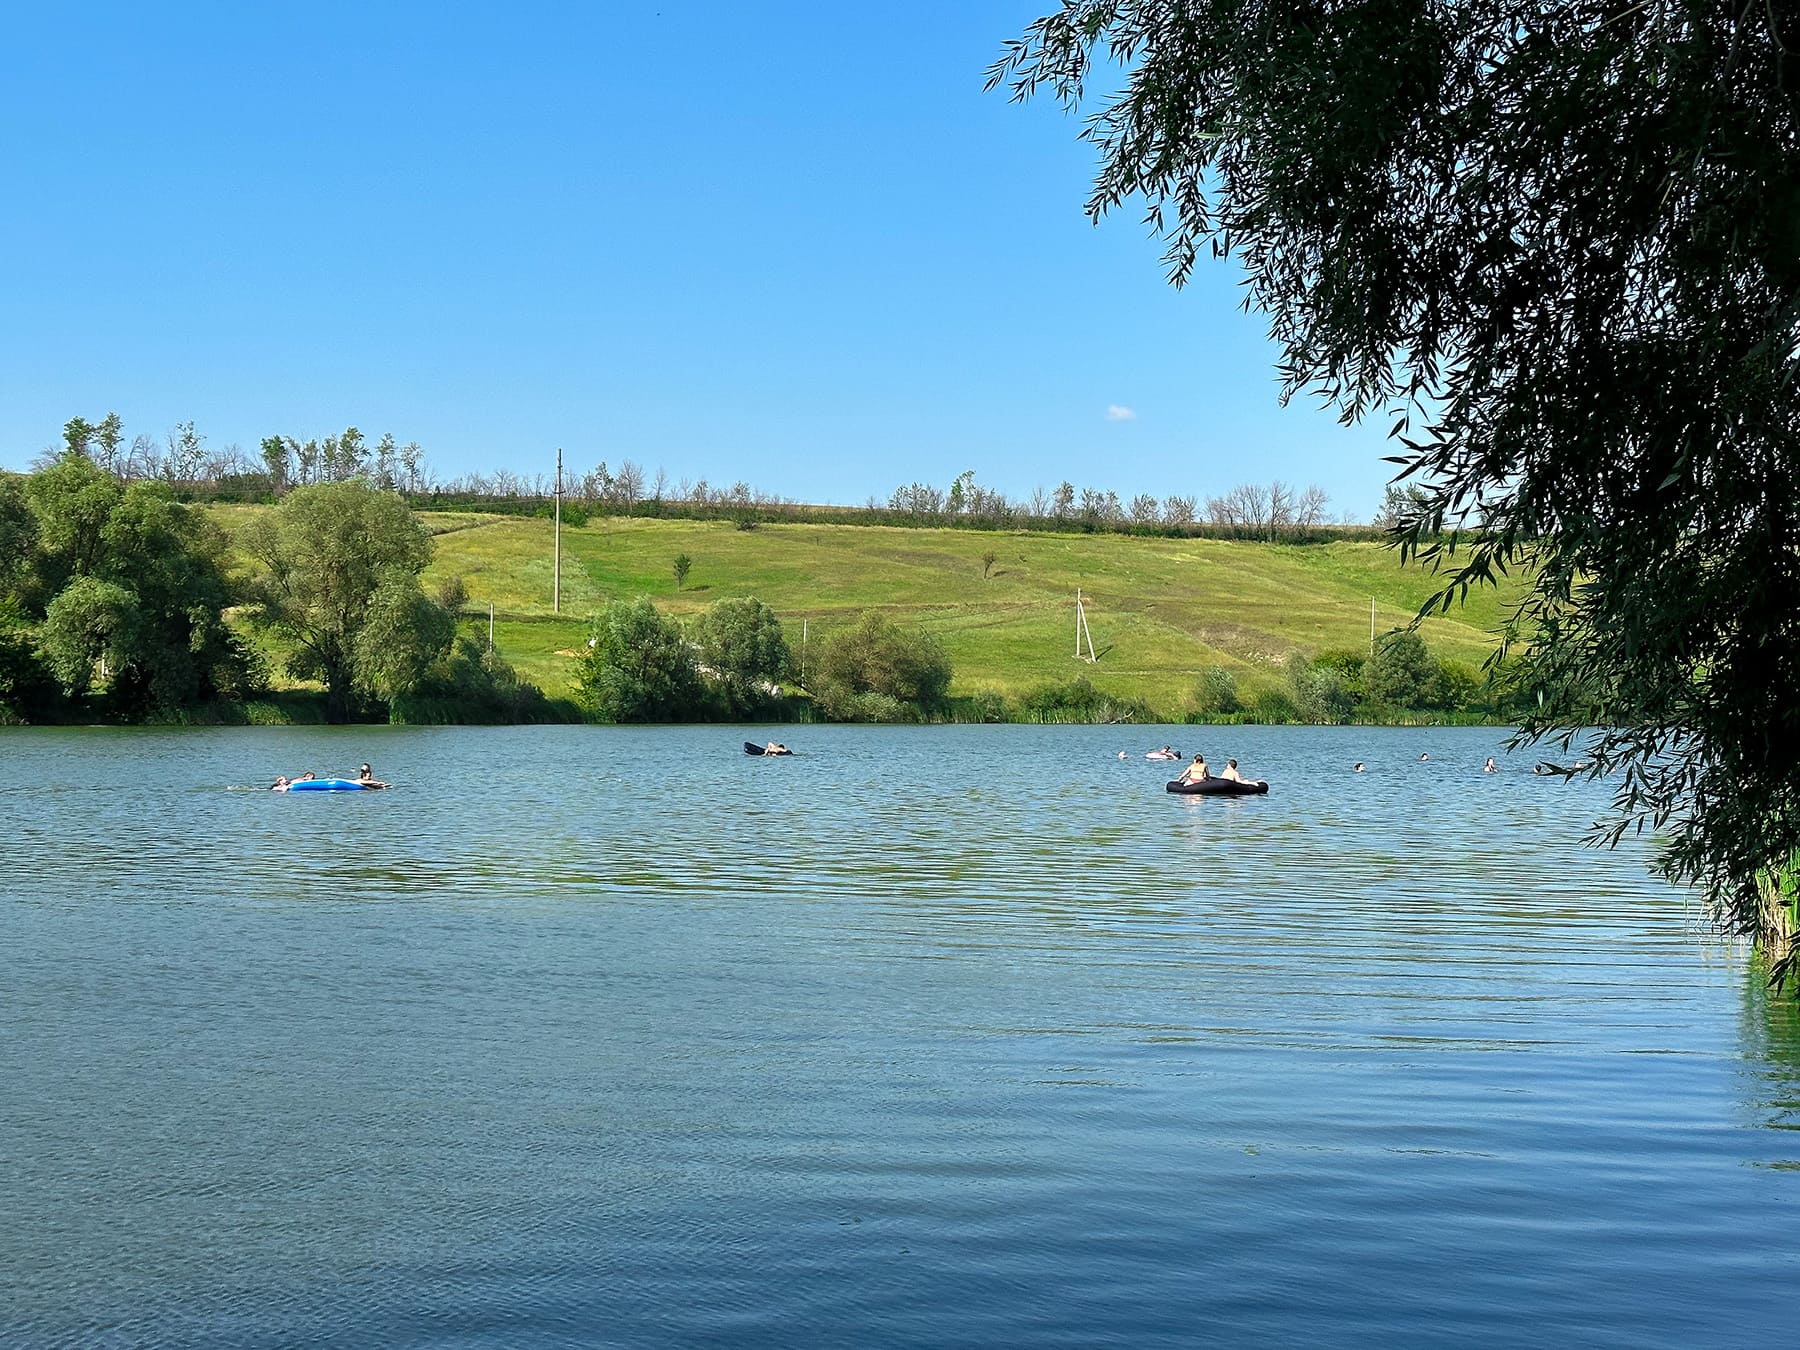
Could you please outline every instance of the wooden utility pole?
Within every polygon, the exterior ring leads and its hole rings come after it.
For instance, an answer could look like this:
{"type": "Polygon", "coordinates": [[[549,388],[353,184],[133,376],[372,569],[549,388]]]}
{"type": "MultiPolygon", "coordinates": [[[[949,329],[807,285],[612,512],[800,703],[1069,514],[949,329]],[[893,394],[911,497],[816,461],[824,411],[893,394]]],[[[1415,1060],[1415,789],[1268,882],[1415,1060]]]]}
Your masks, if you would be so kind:
{"type": "Polygon", "coordinates": [[[1097,660],[1086,618],[1082,591],[1078,587],[1076,614],[1076,638],[1075,657],[1093,663],[1097,660]],[[1087,646],[1087,654],[1084,658],[1081,649],[1084,638],[1087,646]]]}
{"type": "Polygon", "coordinates": [[[554,517],[553,612],[560,615],[560,511],[562,496],[562,451],[560,446],[557,450],[554,517]]]}

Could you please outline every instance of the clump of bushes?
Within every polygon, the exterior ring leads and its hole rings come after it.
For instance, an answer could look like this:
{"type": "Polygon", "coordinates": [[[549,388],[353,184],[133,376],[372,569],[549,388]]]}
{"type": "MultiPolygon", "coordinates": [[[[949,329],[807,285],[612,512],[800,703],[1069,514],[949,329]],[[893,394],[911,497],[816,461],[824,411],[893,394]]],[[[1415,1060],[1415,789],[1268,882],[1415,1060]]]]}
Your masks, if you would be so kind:
{"type": "Polygon", "coordinates": [[[1197,682],[1190,696],[1190,721],[1214,721],[1228,719],[1241,711],[1236,675],[1228,669],[1216,666],[1201,667],[1197,682]]]}
{"type": "Polygon", "coordinates": [[[865,611],[854,626],[827,638],[811,679],[814,704],[828,719],[840,721],[885,722],[917,721],[944,711],[952,675],[951,663],[934,637],[920,629],[902,627],[878,611],[865,611]]]}
{"type": "Polygon", "coordinates": [[[464,636],[408,690],[390,700],[390,720],[401,724],[514,724],[569,720],[571,710],[548,699],[535,685],[520,678],[512,666],[483,643],[464,636]]]}
{"type": "Polygon", "coordinates": [[[1022,709],[1028,720],[1047,723],[1090,723],[1103,724],[1158,721],[1158,717],[1144,700],[1103,693],[1084,675],[1072,680],[1041,685],[1029,692],[1022,701],[1022,709]]]}

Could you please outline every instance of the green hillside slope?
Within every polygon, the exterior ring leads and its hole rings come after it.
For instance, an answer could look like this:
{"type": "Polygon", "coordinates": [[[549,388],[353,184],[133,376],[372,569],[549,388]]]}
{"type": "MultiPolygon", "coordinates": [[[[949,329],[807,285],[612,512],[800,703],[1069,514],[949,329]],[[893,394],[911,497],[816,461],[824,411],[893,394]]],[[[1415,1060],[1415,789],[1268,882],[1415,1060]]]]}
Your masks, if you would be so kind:
{"type": "MultiPolygon", "coordinates": [[[[553,695],[567,692],[572,653],[583,639],[586,617],[610,598],[644,594],[678,617],[696,613],[720,598],[755,595],[777,611],[798,647],[804,622],[813,642],[872,606],[937,633],[956,666],[955,694],[991,689],[1014,696],[1042,683],[1086,674],[1102,691],[1136,697],[1171,712],[1184,706],[1197,667],[1211,663],[1233,668],[1246,691],[1281,678],[1281,662],[1293,652],[1367,648],[1372,600],[1378,632],[1406,623],[1434,588],[1432,577],[1377,543],[1296,546],[1127,536],[768,524],[747,532],[728,523],[609,518],[563,531],[562,619],[552,615],[552,531],[544,519],[428,515],[438,546],[426,580],[463,576],[472,608],[495,607],[497,646],[524,674],[553,695]],[[1099,661],[1091,666],[1073,659],[1076,588],[1083,590],[1099,661]],[[671,564],[683,552],[694,560],[687,583],[677,591],[671,564]],[[983,554],[998,555],[985,578],[983,554]]],[[[1489,652],[1509,594],[1489,591],[1422,630],[1434,653],[1475,665],[1489,652]]]]}

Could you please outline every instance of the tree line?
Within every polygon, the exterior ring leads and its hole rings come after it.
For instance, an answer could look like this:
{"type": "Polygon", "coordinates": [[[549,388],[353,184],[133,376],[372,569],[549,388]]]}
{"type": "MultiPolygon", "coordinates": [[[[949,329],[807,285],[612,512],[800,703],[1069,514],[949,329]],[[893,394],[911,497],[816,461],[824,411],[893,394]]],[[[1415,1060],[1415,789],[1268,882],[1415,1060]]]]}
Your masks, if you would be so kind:
{"type": "MultiPolygon", "coordinates": [[[[973,469],[958,475],[945,487],[919,482],[900,485],[881,500],[871,495],[861,506],[808,504],[737,481],[727,484],[682,477],[626,459],[568,473],[560,486],[565,517],[579,526],[595,515],[730,519],[747,529],[766,521],[1177,534],[1302,543],[1368,535],[1373,527],[1330,515],[1330,498],[1318,485],[1244,483],[1212,496],[1140,493],[1126,501],[1114,490],[1063,483],[1015,498],[979,482],[973,469]]],[[[553,475],[502,470],[436,477],[417,441],[400,442],[390,431],[372,440],[354,425],[324,437],[267,436],[252,455],[236,444],[213,450],[191,420],[177,425],[160,441],[141,433],[127,445],[117,412],[95,422],[76,417],[64,425],[61,445],[42,454],[33,467],[46,469],[68,454],[79,455],[122,482],[155,481],[167,484],[180,500],[272,503],[298,487],[357,480],[401,493],[418,509],[483,511],[501,514],[549,514],[559,487],[553,475]]],[[[1372,524],[1384,528],[1399,518],[1388,502],[1372,524]]]]}
{"type": "Polygon", "coordinates": [[[418,577],[430,557],[430,538],[401,495],[360,480],[301,485],[230,540],[216,523],[179,500],[165,479],[123,479],[74,444],[53,463],[28,476],[0,474],[0,721],[51,720],[92,714],[134,720],[188,716],[234,721],[270,693],[273,663],[278,659],[289,675],[322,683],[327,721],[382,717],[405,721],[516,721],[556,715],[546,699],[491,651],[458,633],[455,597],[425,595],[418,577]],[[246,574],[234,566],[233,546],[260,566],[246,574]]]}
{"type": "MultiPolygon", "coordinates": [[[[1274,540],[1310,534],[1331,526],[1328,495],[1317,484],[1299,488],[1279,479],[1266,484],[1240,484],[1217,496],[1170,495],[1160,498],[1144,492],[1124,503],[1115,491],[1090,487],[1078,489],[1066,479],[1052,489],[1037,487],[1023,500],[1010,500],[1004,492],[980,484],[973,469],[958,475],[946,490],[920,481],[894,488],[884,508],[918,523],[977,522],[996,529],[1046,523],[1056,527],[1099,529],[1209,526],[1236,536],[1274,540]]],[[[883,509],[871,499],[869,510],[883,509]]]]}
{"type": "Polygon", "coordinates": [[[687,626],[659,612],[647,597],[611,600],[592,621],[585,651],[578,657],[575,681],[578,701],[594,719],[605,722],[727,721],[803,715],[806,708],[832,721],[917,722],[946,714],[953,671],[939,643],[922,629],[901,625],[877,611],[864,611],[853,624],[826,637],[812,652],[794,650],[773,610],[754,598],[720,599],[687,626]],[[806,698],[792,698],[787,687],[803,688],[806,698]]]}

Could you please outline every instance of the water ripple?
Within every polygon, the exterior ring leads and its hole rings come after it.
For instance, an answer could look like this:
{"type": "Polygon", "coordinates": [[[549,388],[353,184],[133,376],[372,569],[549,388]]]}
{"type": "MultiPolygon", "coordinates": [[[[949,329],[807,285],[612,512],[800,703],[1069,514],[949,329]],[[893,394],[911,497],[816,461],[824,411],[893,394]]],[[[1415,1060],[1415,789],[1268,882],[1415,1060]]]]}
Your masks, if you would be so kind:
{"type": "Polygon", "coordinates": [[[778,729],[802,754],[784,762],[738,756],[734,728],[0,732],[0,819],[14,845],[0,905],[6,1035],[0,1039],[0,1343],[28,1345],[1187,1345],[1195,1342],[1728,1344],[1783,1332],[1793,1273],[1764,1221],[1800,1196],[1800,1023],[1764,996],[1739,947],[1706,936],[1687,897],[1647,877],[1644,844],[1601,855],[1580,842],[1605,787],[1478,770],[1499,739],[1487,732],[1209,728],[1204,740],[1275,784],[1267,798],[1174,798],[1140,752],[1193,729],[778,729]],[[290,797],[248,788],[282,773],[340,771],[368,758],[394,792],[290,797]]]}

